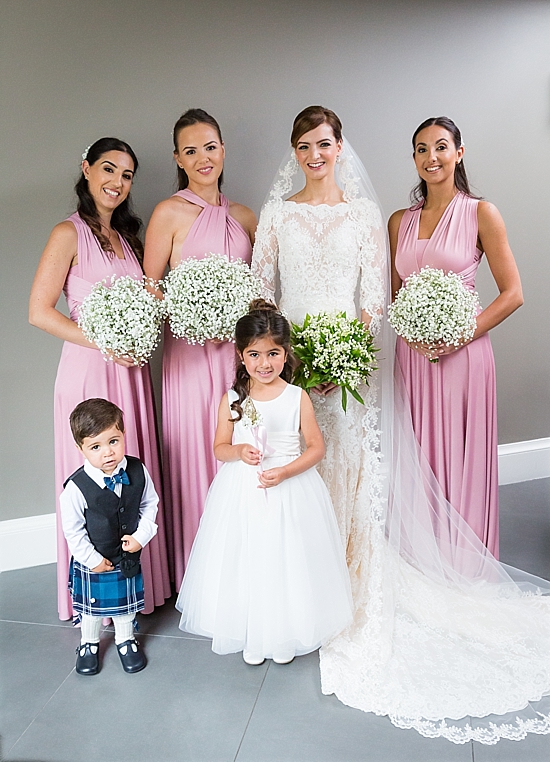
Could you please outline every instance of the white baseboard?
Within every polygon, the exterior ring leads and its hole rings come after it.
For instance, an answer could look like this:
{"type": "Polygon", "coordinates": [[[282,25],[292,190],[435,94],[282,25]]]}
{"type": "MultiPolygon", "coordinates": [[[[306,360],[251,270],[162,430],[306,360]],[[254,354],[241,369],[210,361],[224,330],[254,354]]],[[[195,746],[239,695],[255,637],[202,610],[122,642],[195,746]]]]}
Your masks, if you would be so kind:
{"type": "Polygon", "coordinates": [[[33,516],[10,520],[0,522],[0,572],[47,564],[56,562],[56,514],[33,516]]]}
{"type": "Polygon", "coordinates": [[[504,485],[542,478],[550,477],[550,437],[528,441],[499,445],[498,449],[499,479],[499,484],[504,485]]]}
{"type": "MultiPolygon", "coordinates": [[[[44,515],[27,517],[0,522],[0,572],[52,563],[56,562],[56,518],[54,513],[44,515]]],[[[541,478],[550,477],[550,437],[543,439],[500,445],[498,449],[499,471],[499,484],[504,485],[541,478]]]]}

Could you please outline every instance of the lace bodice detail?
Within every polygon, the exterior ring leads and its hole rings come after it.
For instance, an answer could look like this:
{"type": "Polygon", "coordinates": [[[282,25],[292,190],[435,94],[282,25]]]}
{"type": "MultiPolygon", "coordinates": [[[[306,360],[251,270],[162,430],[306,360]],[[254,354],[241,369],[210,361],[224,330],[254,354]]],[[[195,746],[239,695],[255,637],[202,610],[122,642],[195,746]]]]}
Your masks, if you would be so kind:
{"type": "Polygon", "coordinates": [[[274,301],[279,276],[281,291],[280,307],[293,322],[302,322],[307,313],[314,314],[324,311],[346,311],[348,316],[356,314],[356,293],[359,285],[359,306],[372,317],[371,330],[376,333],[380,325],[385,291],[384,277],[385,267],[385,239],[380,211],[374,202],[361,198],[333,206],[299,204],[289,201],[274,200],[265,206],[260,217],[253,254],[252,271],[262,280],[265,298],[274,301]]]}

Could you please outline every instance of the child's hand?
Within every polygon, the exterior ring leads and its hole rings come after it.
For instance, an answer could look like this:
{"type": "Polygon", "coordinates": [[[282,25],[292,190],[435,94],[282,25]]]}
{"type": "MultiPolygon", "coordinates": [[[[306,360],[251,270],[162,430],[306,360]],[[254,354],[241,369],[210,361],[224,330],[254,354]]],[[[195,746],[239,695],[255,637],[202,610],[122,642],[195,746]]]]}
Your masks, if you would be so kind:
{"type": "Polygon", "coordinates": [[[122,550],[129,552],[134,553],[142,549],[142,547],[137,540],[130,535],[125,535],[121,538],[122,542],[122,550]]]}
{"type": "Polygon", "coordinates": [[[284,467],[277,467],[259,473],[258,476],[261,488],[267,488],[275,486],[279,484],[286,479],[286,472],[284,467]]]}
{"type": "Polygon", "coordinates": [[[105,558],[103,558],[100,564],[95,567],[91,569],[92,572],[99,573],[110,571],[112,571],[114,567],[111,561],[105,558]]]}
{"type": "Polygon", "coordinates": [[[248,444],[242,444],[238,445],[239,449],[239,458],[245,463],[249,465],[256,466],[261,462],[262,456],[261,452],[259,450],[248,444]]]}

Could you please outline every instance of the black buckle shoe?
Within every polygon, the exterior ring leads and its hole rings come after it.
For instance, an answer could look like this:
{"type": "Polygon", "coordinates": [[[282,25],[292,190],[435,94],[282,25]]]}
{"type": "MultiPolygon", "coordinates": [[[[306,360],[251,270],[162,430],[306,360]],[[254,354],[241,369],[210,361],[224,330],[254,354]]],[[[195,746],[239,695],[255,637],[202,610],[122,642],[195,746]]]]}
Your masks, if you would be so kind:
{"type": "Polygon", "coordinates": [[[78,646],[76,650],[77,657],[76,662],[76,673],[83,675],[96,675],[99,671],[99,643],[85,643],[78,646]],[[94,654],[92,651],[92,646],[97,650],[94,654]]]}
{"type": "Polygon", "coordinates": [[[125,672],[130,673],[138,672],[144,669],[147,663],[144,655],[140,649],[138,641],[133,638],[117,645],[117,648],[122,666],[125,672]]]}

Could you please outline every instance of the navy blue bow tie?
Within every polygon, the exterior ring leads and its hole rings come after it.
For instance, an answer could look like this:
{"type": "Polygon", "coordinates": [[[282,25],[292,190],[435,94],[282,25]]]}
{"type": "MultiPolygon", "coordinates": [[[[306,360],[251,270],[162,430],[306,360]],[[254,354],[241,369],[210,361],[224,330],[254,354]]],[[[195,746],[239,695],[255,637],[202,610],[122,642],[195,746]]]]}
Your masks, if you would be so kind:
{"type": "Polygon", "coordinates": [[[113,475],[109,477],[105,475],[104,480],[105,484],[108,489],[114,492],[116,483],[125,485],[129,485],[130,481],[127,474],[125,470],[121,468],[118,473],[113,475]]]}

